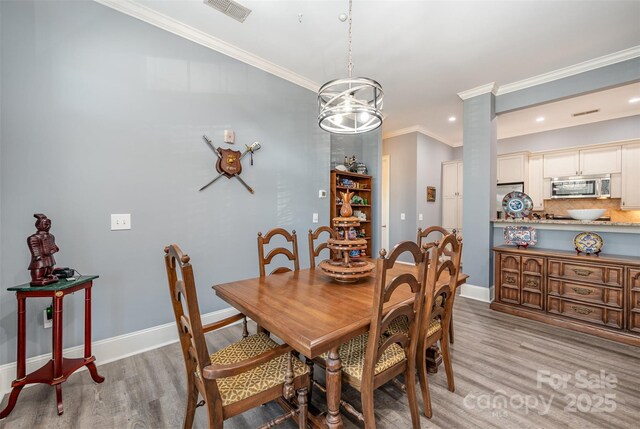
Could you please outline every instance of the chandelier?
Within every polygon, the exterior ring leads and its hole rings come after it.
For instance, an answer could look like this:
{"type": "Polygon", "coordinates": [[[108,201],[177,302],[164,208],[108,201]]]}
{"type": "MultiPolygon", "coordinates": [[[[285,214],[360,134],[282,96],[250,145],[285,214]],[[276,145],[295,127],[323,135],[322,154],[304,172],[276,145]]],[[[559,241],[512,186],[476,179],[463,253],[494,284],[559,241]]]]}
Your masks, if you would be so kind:
{"type": "Polygon", "coordinates": [[[383,91],[381,85],[374,80],[363,77],[352,78],[353,63],[352,58],[352,0],[349,0],[348,67],[348,78],[333,80],[324,84],[318,91],[318,103],[319,109],[318,122],[320,127],[326,131],[338,134],[355,134],[364,133],[378,128],[382,123],[383,91]]]}

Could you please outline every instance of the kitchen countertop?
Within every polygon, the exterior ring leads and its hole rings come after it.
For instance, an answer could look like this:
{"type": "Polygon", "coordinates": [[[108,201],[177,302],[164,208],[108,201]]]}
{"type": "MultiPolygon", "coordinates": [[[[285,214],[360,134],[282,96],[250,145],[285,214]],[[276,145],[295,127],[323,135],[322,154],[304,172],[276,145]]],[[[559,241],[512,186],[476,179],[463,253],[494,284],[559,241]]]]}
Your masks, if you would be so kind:
{"type": "Polygon", "coordinates": [[[640,223],[624,222],[600,221],[563,220],[547,219],[493,219],[491,222],[497,227],[501,227],[511,225],[536,225],[537,228],[544,229],[575,230],[583,230],[588,229],[595,232],[640,233],[640,223]]]}

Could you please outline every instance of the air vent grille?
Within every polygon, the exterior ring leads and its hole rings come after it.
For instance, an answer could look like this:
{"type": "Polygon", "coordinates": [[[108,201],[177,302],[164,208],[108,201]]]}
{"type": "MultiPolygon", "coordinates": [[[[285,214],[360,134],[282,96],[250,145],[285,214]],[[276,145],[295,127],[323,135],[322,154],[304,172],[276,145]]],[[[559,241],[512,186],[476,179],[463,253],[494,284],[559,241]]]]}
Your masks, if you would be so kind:
{"type": "Polygon", "coordinates": [[[236,20],[243,23],[251,12],[251,9],[247,8],[232,0],[205,0],[204,2],[213,8],[236,20]]]}
{"type": "Polygon", "coordinates": [[[572,114],[573,117],[576,117],[591,114],[596,113],[600,111],[600,109],[595,109],[593,110],[585,111],[572,114]]]}

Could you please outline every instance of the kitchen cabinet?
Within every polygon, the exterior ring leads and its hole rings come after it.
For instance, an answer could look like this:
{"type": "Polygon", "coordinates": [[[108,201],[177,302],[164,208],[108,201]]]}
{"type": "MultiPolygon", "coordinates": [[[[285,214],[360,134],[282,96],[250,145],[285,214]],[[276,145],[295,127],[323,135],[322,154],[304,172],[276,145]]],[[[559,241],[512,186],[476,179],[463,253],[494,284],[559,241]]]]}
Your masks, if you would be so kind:
{"type": "Polygon", "coordinates": [[[531,198],[533,202],[533,211],[539,211],[544,210],[545,182],[543,171],[543,155],[534,155],[529,157],[528,164],[528,179],[526,182],[527,188],[527,193],[531,198]]]}
{"type": "Polygon", "coordinates": [[[456,229],[462,235],[463,219],[463,163],[460,161],[447,162],[442,164],[442,191],[443,195],[442,208],[442,227],[448,230],[456,229]]]}
{"type": "Polygon", "coordinates": [[[556,152],[544,154],[544,178],[563,177],[581,175],[615,174],[621,172],[622,158],[621,146],[608,146],[591,149],[576,150],[556,152]]]}
{"type": "Polygon", "coordinates": [[[621,209],[626,210],[640,210],[640,143],[635,143],[626,145],[622,147],[622,172],[621,179],[622,183],[621,190],[621,209]]]}
{"type": "Polygon", "coordinates": [[[528,154],[524,153],[514,153],[516,154],[502,155],[497,157],[497,182],[500,184],[506,183],[525,182],[527,181],[527,173],[528,165],[527,160],[528,154]]]}

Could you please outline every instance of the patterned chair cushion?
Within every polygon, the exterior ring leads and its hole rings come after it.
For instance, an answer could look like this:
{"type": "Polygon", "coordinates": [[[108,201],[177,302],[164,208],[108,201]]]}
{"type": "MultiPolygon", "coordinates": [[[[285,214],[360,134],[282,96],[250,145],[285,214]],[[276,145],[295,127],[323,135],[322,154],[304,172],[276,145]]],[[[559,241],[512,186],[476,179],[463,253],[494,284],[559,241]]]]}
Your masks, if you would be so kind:
{"type": "MultiPolygon", "coordinates": [[[[285,374],[287,366],[288,354],[284,354],[249,371],[230,377],[216,379],[221,396],[223,406],[237,402],[284,383],[285,374]]],[[[211,364],[229,364],[241,361],[256,356],[280,345],[264,334],[259,334],[249,336],[210,355],[211,364]]],[[[294,357],[293,364],[294,378],[309,372],[308,367],[298,359],[294,357]]]]}
{"type": "MultiPolygon", "coordinates": [[[[339,351],[343,372],[356,379],[361,380],[364,365],[365,355],[368,339],[368,332],[359,336],[340,346],[339,351]]],[[[397,344],[391,344],[385,351],[375,366],[375,374],[377,375],[401,362],[405,359],[405,353],[403,348],[397,344]]],[[[321,356],[326,362],[329,354],[326,353],[321,356]]]]}
{"type": "MultiPolygon", "coordinates": [[[[397,333],[408,333],[409,327],[408,318],[405,316],[401,316],[392,321],[387,330],[385,334],[390,336],[397,333]]],[[[434,334],[441,328],[441,323],[439,319],[436,319],[431,321],[428,329],[427,336],[434,334]]]]}

